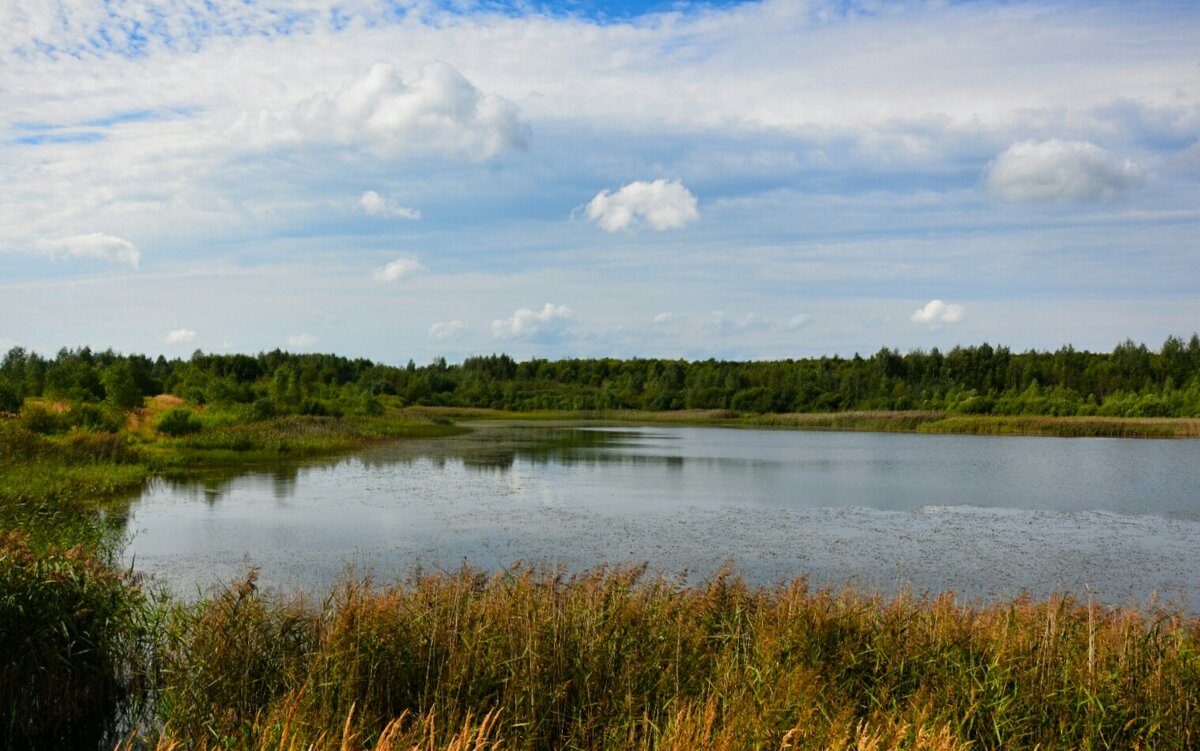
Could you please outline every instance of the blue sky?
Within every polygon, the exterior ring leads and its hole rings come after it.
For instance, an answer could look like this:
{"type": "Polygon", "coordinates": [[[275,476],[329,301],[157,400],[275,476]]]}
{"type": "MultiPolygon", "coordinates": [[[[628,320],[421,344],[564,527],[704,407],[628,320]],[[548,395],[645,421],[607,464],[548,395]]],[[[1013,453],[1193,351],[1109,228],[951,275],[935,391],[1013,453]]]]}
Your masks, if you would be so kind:
{"type": "Polygon", "coordinates": [[[776,358],[991,342],[1015,348],[1110,348],[1127,337],[1152,344],[1200,329],[1200,15],[1191,4],[963,2],[398,2],[394,0],[125,0],[18,0],[0,6],[0,349],[20,344],[49,354],[65,344],[184,356],[194,351],[329,351],[399,363],[504,351],[519,357],[628,356],[776,358]]]}

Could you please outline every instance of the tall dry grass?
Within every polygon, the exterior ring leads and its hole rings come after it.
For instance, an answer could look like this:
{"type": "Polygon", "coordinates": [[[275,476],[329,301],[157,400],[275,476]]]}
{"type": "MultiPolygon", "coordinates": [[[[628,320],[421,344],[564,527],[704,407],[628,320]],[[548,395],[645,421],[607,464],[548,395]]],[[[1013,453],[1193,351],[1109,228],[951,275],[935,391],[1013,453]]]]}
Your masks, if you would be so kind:
{"type": "Polygon", "coordinates": [[[159,742],[197,748],[463,748],[465,731],[479,747],[513,749],[957,749],[1196,748],[1200,742],[1200,656],[1197,620],[1176,613],[1103,608],[1060,596],[1041,603],[1023,599],[987,607],[958,606],[952,598],[883,597],[848,591],[813,591],[801,580],[776,589],[756,589],[727,574],[693,589],[626,567],[568,577],[520,568],[491,576],[471,571],[422,575],[395,587],[348,580],[320,604],[258,592],[252,576],[206,602],[176,611],[173,632],[160,651],[159,719],[165,728],[159,742]]]}

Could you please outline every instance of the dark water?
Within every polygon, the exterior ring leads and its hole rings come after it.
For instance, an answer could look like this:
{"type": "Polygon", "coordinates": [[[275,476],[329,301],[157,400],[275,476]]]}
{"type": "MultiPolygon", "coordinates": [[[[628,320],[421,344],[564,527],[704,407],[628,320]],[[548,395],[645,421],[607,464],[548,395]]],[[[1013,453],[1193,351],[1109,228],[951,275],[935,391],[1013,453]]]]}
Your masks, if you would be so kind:
{"type": "Polygon", "coordinates": [[[919,592],[958,591],[964,598],[988,600],[1020,593],[1088,592],[1109,603],[1145,602],[1153,596],[1195,607],[1200,591],[1200,441],[1019,438],[654,427],[484,426],[466,437],[381,446],[336,462],[155,482],[130,509],[128,557],[141,569],[182,594],[192,594],[260,565],[267,585],[320,591],[351,567],[385,581],[423,568],[502,567],[521,560],[578,569],[609,563],[649,563],[651,569],[701,580],[726,562],[757,583],[773,583],[803,574],[819,584],[849,583],[892,591],[907,585],[919,592]]]}

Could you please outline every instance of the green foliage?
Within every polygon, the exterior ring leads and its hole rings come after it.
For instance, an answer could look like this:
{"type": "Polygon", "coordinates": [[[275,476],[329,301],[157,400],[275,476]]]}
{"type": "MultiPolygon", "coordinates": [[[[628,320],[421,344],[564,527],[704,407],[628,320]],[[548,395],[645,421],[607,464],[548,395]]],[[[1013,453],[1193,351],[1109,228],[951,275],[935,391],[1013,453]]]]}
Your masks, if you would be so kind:
{"type": "Polygon", "coordinates": [[[105,370],[102,377],[102,381],[106,395],[105,402],[120,410],[129,410],[142,406],[144,396],[134,376],[133,368],[128,360],[121,359],[116,361],[105,370]]]}
{"type": "Polygon", "coordinates": [[[272,419],[278,415],[278,411],[273,401],[269,398],[265,397],[261,397],[246,406],[244,413],[244,418],[248,421],[255,422],[272,419]]]}
{"type": "Polygon", "coordinates": [[[22,407],[19,417],[19,424],[25,429],[33,433],[44,435],[62,433],[69,429],[70,423],[66,415],[44,404],[29,402],[22,407]]]}
{"type": "Polygon", "coordinates": [[[175,437],[180,437],[199,432],[203,428],[203,424],[193,413],[190,409],[183,407],[177,407],[164,412],[158,420],[155,426],[156,430],[164,435],[175,437]]]}
{"type": "Polygon", "coordinates": [[[20,534],[0,533],[0,709],[0,746],[10,749],[95,748],[103,739],[112,745],[117,722],[136,697],[143,659],[141,618],[146,606],[139,590],[104,562],[78,547],[37,552],[20,534]]]}
{"type": "Polygon", "coordinates": [[[404,405],[489,408],[513,411],[566,410],[693,410],[732,409],[745,413],[817,413],[841,411],[933,410],[975,415],[1088,415],[1142,417],[1200,417],[1200,334],[1187,340],[1170,336],[1157,352],[1131,341],[1119,343],[1111,353],[1084,352],[1067,345],[1055,351],[1014,353],[1006,347],[986,344],[903,353],[887,347],[872,355],[758,362],[696,361],[614,358],[516,361],[505,354],[469,357],[459,366],[439,358],[422,368],[411,362],[403,368],[323,354],[293,354],[277,350],[256,355],[216,355],[197,352],[188,360],[150,360],[142,356],[64,349],[51,361],[13,347],[0,364],[0,399],[6,399],[3,383],[22,397],[48,396],[78,404],[103,400],[126,410],[161,388],[195,405],[253,405],[254,420],[289,414],[326,415],[377,415],[380,411],[370,398],[397,396],[404,405]]]}
{"type": "Polygon", "coordinates": [[[71,425],[85,431],[114,433],[121,429],[125,421],[125,415],[115,407],[84,403],[72,406],[66,416],[71,425]]]}
{"type": "Polygon", "coordinates": [[[0,376],[0,413],[9,413],[11,414],[19,412],[23,404],[23,398],[17,385],[8,379],[0,376]]]}

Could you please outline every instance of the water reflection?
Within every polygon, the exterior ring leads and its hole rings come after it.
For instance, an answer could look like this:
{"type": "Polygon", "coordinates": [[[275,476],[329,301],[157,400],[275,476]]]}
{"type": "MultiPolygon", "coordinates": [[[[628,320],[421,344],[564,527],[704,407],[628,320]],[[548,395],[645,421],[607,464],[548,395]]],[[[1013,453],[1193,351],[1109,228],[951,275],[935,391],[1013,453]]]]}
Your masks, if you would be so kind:
{"type": "Polygon", "coordinates": [[[284,501],[294,496],[303,471],[317,467],[336,467],[342,460],[328,462],[312,462],[304,464],[284,463],[267,467],[207,469],[200,471],[174,473],[154,478],[149,481],[146,492],[154,495],[169,494],[180,500],[203,501],[210,505],[217,503],[235,488],[255,488],[268,489],[275,500],[284,501]]]}
{"type": "Polygon", "coordinates": [[[768,583],[807,572],[818,582],[856,581],[889,589],[911,582],[919,591],[948,589],[983,597],[1090,587],[1111,602],[1146,597],[1151,591],[1200,595],[1200,561],[1192,553],[1200,542],[1200,467],[1194,442],[1030,439],[677,428],[606,427],[491,425],[457,438],[384,444],[349,457],[227,472],[208,472],[157,479],[130,508],[131,558],[183,592],[241,573],[249,560],[263,566],[263,582],[320,589],[336,579],[349,564],[374,570],[380,577],[399,576],[414,564],[501,567],[521,558],[578,568],[621,562],[649,562],[654,569],[706,575],[729,559],[753,580],[768,583]]]}
{"type": "MultiPolygon", "coordinates": [[[[230,467],[176,472],[152,479],[146,491],[152,495],[169,494],[180,500],[218,503],[232,491],[260,492],[268,488],[275,499],[282,501],[293,497],[303,477],[315,471],[328,471],[351,464],[370,470],[379,470],[429,461],[437,471],[452,465],[479,472],[509,472],[519,463],[536,466],[555,464],[626,465],[658,465],[681,470],[685,461],[684,456],[631,453],[637,450],[677,440],[676,436],[653,432],[573,427],[549,428],[534,426],[490,429],[464,437],[371,448],[350,457],[340,457],[244,467],[230,467]]],[[[746,464],[740,460],[718,459],[695,459],[708,464],[746,464]]]]}

